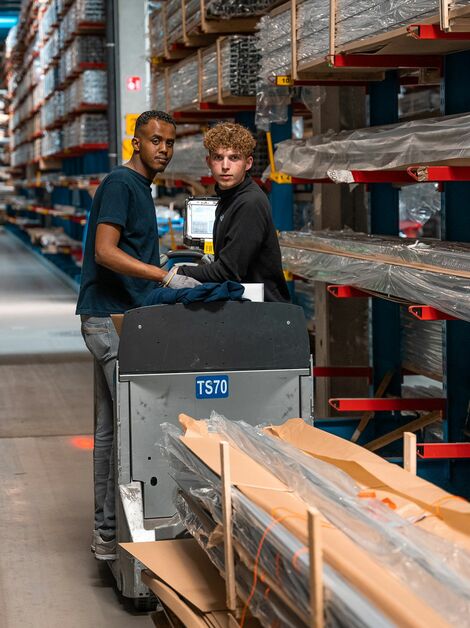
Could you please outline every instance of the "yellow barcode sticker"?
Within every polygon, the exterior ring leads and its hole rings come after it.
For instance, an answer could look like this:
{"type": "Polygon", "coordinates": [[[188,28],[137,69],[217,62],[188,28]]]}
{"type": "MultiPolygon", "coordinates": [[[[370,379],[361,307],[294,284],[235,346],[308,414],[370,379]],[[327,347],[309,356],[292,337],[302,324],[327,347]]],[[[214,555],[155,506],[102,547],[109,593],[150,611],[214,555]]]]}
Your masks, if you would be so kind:
{"type": "Polygon", "coordinates": [[[214,254],[214,248],[213,241],[211,240],[205,240],[204,243],[204,253],[207,254],[214,254]]]}

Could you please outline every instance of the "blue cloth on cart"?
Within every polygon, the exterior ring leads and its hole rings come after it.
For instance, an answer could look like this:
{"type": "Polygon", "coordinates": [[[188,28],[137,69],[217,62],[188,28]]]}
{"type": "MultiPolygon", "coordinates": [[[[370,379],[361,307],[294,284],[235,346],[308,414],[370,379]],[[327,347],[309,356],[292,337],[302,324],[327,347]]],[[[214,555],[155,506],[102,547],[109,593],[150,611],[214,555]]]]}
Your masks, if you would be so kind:
{"type": "Polygon", "coordinates": [[[243,300],[244,286],[237,282],[231,281],[226,281],[222,283],[205,283],[193,288],[174,289],[161,287],[153,290],[148,294],[143,303],[144,306],[163,304],[173,304],[180,303],[189,304],[197,302],[207,302],[224,301],[243,300]]]}

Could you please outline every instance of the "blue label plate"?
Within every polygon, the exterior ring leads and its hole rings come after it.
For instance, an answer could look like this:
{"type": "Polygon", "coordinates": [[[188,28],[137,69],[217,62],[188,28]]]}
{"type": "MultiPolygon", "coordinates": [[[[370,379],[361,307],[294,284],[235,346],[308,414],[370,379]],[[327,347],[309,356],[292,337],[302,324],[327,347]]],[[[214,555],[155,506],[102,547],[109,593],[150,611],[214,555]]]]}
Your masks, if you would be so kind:
{"type": "Polygon", "coordinates": [[[214,375],[210,376],[199,376],[195,378],[196,399],[206,399],[225,398],[229,397],[229,377],[226,375],[214,375]]]}

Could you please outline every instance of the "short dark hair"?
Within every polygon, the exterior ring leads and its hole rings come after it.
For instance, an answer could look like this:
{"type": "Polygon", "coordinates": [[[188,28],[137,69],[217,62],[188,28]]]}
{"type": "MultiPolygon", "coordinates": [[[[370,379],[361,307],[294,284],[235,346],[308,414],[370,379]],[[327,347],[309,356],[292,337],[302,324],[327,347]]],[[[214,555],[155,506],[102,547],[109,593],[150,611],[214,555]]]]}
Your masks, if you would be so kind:
{"type": "Polygon", "coordinates": [[[136,121],[135,126],[135,133],[142,127],[149,123],[151,119],[159,120],[171,124],[176,128],[176,123],[172,116],[164,111],[154,110],[149,110],[151,111],[146,111],[140,114],[136,121]]]}

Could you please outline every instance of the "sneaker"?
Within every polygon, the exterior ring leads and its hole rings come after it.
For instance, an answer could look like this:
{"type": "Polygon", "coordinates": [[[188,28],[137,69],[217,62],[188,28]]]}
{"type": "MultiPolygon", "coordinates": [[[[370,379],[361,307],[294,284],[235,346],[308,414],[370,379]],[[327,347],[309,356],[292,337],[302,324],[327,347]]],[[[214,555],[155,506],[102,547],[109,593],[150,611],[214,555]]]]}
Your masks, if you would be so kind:
{"type": "Polygon", "coordinates": [[[117,558],[116,547],[116,539],[112,539],[108,541],[104,541],[98,532],[95,544],[95,558],[99,560],[114,560],[117,558]]]}
{"type": "Polygon", "coordinates": [[[90,548],[93,553],[96,551],[96,547],[97,543],[99,543],[101,538],[98,530],[94,529],[93,532],[92,540],[90,548]]]}

